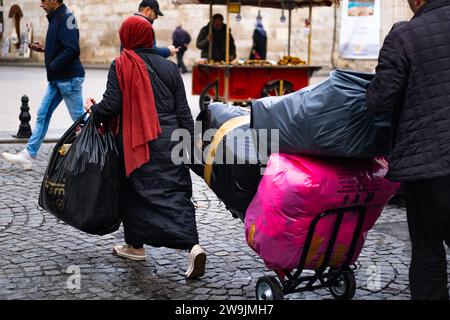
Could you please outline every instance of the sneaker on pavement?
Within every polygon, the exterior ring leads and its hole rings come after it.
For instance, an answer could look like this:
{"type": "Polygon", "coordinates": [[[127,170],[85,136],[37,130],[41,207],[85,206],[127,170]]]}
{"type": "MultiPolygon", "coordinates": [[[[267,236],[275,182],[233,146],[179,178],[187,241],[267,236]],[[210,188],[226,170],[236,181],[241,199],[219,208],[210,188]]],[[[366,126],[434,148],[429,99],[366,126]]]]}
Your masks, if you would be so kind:
{"type": "Polygon", "coordinates": [[[33,165],[33,158],[26,149],[16,154],[12,154],[7,152],[3,152],[2,155],[4,159],[12,163],[20,165],[24,170],[31,170],[33,165]]]}
{"type": "Polygon", "coordinates": [[[188,268],[186,272],[186,278],[190,279],[195,278],[197,278],[203,276],[205,272],[206,258],[206,254],[205,252],[200,245],[195,245],[191,250],[189,254],[188,268]]]}
{"type": "Polygon", "coordinates": [[[127,258],[132,260],[141,261],[146,259],[145,249],[143,248],[137,249],[131,246],[131,245],[126,244],[124,245],[118,245],[113,247],[113,253],[121,257],[127,258]]]}

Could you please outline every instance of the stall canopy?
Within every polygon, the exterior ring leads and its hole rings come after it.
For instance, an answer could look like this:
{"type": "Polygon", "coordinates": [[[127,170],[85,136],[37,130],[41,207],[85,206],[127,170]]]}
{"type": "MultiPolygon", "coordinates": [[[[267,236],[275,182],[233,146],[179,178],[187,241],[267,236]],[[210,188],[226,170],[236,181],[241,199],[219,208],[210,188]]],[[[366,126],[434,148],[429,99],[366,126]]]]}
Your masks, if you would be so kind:
{"type": "MultiPolygon", "coordinates": [[[[237,3],[243,6],[250,6],[280,9],[285,9],[289,11],[289,16],[288,27],[289,31],[288,36],[288,55],[290,55],[291,39],[291,11],[298,8],[309,7],[309,15],[310,31],[308,37],[308,64],[311,64],[311,46],[312,24],[312,7],[325,6],[330,6],[334,4],[339,5],[340,0],[172,0],[172,3],[176,5],[195,4],[206,4],[210,5],[210,20],[212,20],[212,6],[215,5],[231,5],[229,4],[237,3]]],[[[229,16],[227,10],[227,42],[229,37],[229,16]]],[[[229,63],[228,56],[228,51],[227,49],[226,62],[229,63]]],[[[210,46],[210,55],[209,59],[211,60],[211,43],[210,46]]],[[[210,27],[210,33],[212,33],[211,26],[210,27]]],[[[228,41],[226,47],[228,49],[228,41]]]]}
{"type": "Polygon", "coordinates": [[[314,6],[330,6],[334,3],[338,3],[338,0],[239,0],[199,0],[173,0],[172,2],[177,5],[186,4],[204,4],[225,5],[228,3],[239,3],[244,6],[251,6],[264,7],[284,9],[292,9],[306,7],[311,4],[314,6]]]}

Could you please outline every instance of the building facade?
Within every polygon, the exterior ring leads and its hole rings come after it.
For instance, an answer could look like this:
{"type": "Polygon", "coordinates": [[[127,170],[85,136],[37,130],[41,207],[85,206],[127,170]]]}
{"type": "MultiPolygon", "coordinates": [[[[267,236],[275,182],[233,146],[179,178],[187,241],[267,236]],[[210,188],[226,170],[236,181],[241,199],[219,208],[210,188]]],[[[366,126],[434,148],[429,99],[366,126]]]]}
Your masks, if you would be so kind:
{"type": "MultiPolygon", "coordinates": [[[[119,43],[118,30],[123,19],[136,12],[140,1],[120,0],[65,0],[64,2],[76,15],[80,32],[81,58],[84,64],[109,64],[119,53],[119,43]]],[[[28,58],[29,53],[24,46],[24,39],[38,40],[44,42],[48,22],[38,0],[0,0],[0,33],[1,59],[13,59],[28,58]]],[[[236,14],[230,14],[230,25],[237,49],[238,58],[247,59],[249,55],[256,18],[260,12],[268,38],[267,59],[276,60],[287,54],[288,32],[288,23],[282,21],[289,13],[285,10],[250,7],[242,7],[239,20],[236,14]]],[[[365,71],[372,71],[376,64],[376,59],[366,60],[344,59],[340,57],[339,46],[339,37],[342,8],[328,7],[319,7],[312,10],[312,39],[311,64],[365,71]]],[[[191,66],[200,56],[200,52],[195,45],[196,38],[201,28],[208,23],[209,15],[209,5],[175,5],[169,0],[158,0],[164,16],[157,19],[154,25],[158,46],[171,45],[171,34],[179,23],[192,35],[192,41],[185,55],[185,62],[191,66]]],[[[291,55],[307,61],[308,49],[308,8],[292,10],[291,55]]],[[[381,42],[395,22],[410,19],[412,14],[405,0],[381,0],[381,27],[379,31],[381,42]]],[[[214,6],[214,13],[221,13],[226,16],[225,6],[214,6]]],[[[29,59],[42,62],[43,56],[32,52],[29,59]]]]}

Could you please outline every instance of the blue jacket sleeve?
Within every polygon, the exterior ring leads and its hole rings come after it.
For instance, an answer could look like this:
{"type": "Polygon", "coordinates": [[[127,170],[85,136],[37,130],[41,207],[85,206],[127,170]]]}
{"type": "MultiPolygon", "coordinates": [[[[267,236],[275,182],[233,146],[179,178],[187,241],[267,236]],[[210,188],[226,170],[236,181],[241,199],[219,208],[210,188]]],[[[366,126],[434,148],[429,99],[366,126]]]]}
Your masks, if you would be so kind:
{"type": "Polygon", "coordinates": [[[170,55],[170,50],[166,47],[157,47],[156,42],[156,37],[154,37],[153,47],[157,52],[159,55],[165,58],[168,58],[170,55]]]}
{"type": "Polygon", "coordinates": [[[166,47],[160,47],[154,46],[154,48],[160,56],[165,57],[163,58],[168,58],[170,55],[170,50],[166,47]]]}
{"type": "Polygon", "coordinates": [[[72,64],[75,59],[79,57],[80,53],[79,40],[79,31],[75,19],[74,15],[68,15],[60,25],[58,32],[58,40],[63,46],[63,51],[52,60],[49,66],[49,69],[54,72],[59,72],[63,70],[66,66],[72,64]]]}

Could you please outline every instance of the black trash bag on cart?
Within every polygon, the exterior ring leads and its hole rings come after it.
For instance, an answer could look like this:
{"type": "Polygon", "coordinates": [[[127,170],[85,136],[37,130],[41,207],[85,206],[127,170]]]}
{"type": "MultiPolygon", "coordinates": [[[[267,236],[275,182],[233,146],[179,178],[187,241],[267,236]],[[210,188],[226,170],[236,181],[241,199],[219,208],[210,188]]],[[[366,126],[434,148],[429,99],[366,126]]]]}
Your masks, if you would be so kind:
{"type": "Polygon", "coordinates": [[[204,116],[199,115],[203,120],[205,125],[204,129],[218,129],[226,122],[231,119],[236,117],[249,115],[250,111],[244,108],[230,104],[218,103],[211,103],[203,112],[204,116]]]}
{"type": "Polygon", "coordinates": [[[208,129],[216,130],[220,128],[224,123],[233,118],[249,114],[249,110],[245,110],[237,106],[231,104],[217,103],[218,102],[209,104],[204,110],[202,110],[196,118],[196,127],[194,141],[192,142],[193,146],[191,154],[191,163],[189,167],[192,171],[202,178],[204,178],[204,160],[203,153],[206,147],[208,146],[212,139],[210,132],[208,134],[208,129]]]}
{"type": "Polygon", "coordinates": [[[55,146],[48,164],[41,187],[39,198],[39,205],[66,223],[80,230],[90,234],[101,235],[112,233],[119,228],[121,221],[119,211],[120,179],[122,171],[118,152],[112,132],[108,128],[104,127],[97,129],[91,116],[84,124],[83,116],[69,128],[55,146]],[[83,126],[78,136],[76,132],[83,126]]]}
{"type": "Polygon", "coordinates": [[[201,165],[197,167],[197,174],[200,175],[231,212],[233,216],[244,220],[245,213],[256,192],[261,177],[262,167],[257,155],[250,126],[250,118],[249,111],[230,104],[212,103],[197,117],[197,121],[202,121],[202,140],[196,144],[198,148],[197,152],[203,154],[201,165]],[[207,129],[213,129],[208,134],[207,129]]]}
{"type": "Polygon", "coordinates": [[[390,145],[392,114],[378,115],[376,116],[370,113],[365,104],[366,89],[374,75],[340,70],[335,70],[330,73],[330,77],[321,83],[304,88],[296,92],[280,97],[268,97],[252,101],[252,114],[251,127],[257,129],[279,129],[279,148],[275,152],[295,154],[304,154],[356,158],[374,157],[388,154],[390,145]]]}

